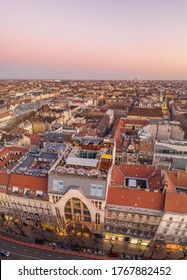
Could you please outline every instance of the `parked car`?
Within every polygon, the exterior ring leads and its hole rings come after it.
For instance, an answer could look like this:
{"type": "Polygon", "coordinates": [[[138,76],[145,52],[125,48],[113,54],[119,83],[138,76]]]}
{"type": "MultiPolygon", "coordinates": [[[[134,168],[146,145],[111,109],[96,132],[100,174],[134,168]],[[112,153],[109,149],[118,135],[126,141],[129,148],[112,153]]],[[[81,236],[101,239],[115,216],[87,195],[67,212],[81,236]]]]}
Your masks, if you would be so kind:
{"type": "Polygon", "coordinates": [[[62,244],[61,243],[60,248],[64,249],[68,249],[68,246],[64,244],[62,244]]]}
{"type": "Polygon", "coordinates": [[[50,242],[49,245],[50,246],[56,247],[58,245],[54,242],[50,242]]]}
{"type": "Polygon", "coordinates": [[[121,259],[127,259],[125,260],[131,259],[131,256],[129,255],[125,255],[125,253],[121,253],[121,257],[120,255],[121,259]]]}
{"type": "Polygon", "coordinates": [[[43,244],[44,242],[45,241],[41,239],[37,239],[36,237],[35,242],[35,243],[39,244],[43,244]]]}
{"type": "Polygon", "coordinates": [[[109,251],[108,255],[109,257],[118,258],[119,256],[119,254],[117,252],[109,251]]]}
{"type": "Polygon", "coordinates": [[[83,252],[91,253],[95,253],[94,252],[92,249],[88,248],[85,248],[84,247],[83,252]]]}
{"type": "Polygon", "coordinates": [[[87,250],[86,248],[86,252],[91,253],[93,253],[93,250],[88,248],[87,250]]]}
{"type": "Polygon", "coordinates": [[[100,250],[95,250],[94,253],[96,255],[104,255],[106,253],[104,251],[100,250]]]}
{"type": "Polygon", "coordinates": [[[81,248],[77,246],[75,246],[70,249],[73,251],[75,251],[80,252],[81,250],[81,248]]]}
{"type": "Polygon", "coordinates": [[[142,260],[142,257],[138,256],[134,256],[133,259],[134,260],[142,260]]]}
{"type": "Polygon", "coordinates": [[[10,252],[6,250],[0,250],[0,254],[7,257],[10,255],[10,252]]]}

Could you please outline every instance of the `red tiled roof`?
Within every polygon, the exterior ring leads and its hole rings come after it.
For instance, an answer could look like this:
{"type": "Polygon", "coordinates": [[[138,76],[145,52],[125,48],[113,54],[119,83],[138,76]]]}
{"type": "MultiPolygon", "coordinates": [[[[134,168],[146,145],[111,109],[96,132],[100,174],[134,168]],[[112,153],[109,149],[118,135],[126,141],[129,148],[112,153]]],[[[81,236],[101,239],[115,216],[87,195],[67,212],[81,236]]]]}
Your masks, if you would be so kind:
{"type": "Polygon", "coordinates": [[[45,104],[40,107],[42,108],[39,108],[39,111],[46,112],[50,112],[51,110],[48,104],[45,104]]]}
{"type": "Polygon", "coordinates": [[[187,196],[186,194],[174,193],[170,193],[166,192],[165,201],[165,209],[163,209],[167,212],[182,213],[187,213],[187,196]]]}
{"type": "MultiPolygon", "coordinates": [[[[30,149],[21,147],[17,147],[11,146],[13,147],[8,147],[2,148],[4,149],[0,151],[0,159],[1,157],[0,164],[0,169],[4,167],[3,166],[7,163],[12,159],[13,160],[15,160],[15,164],[17,164],[17,160],[19,160],[23,155],[24,154],[20,155],[16,155],[10,152],[20,152],[25,153],[30,149]],[[2,158],[5,154],[6,156],[7,157],[2,160],[2,158]]],[[[12,167],[13,169],[13,166],[12,167]]]]}
{"type": "Polygon", "coordinates": [[[22,188],[28,188],[31,190],[38,190],[42,191],[47,192],[48,186],[48,178],[44,178],[31,176],[16,174],[9,174],[0,172],[0,185],[7,186],[9,180],[9,186],[16,186],[22,188]]]}
{"type": "Polygon", "coordinates": [[[148,185],[150,189],[157,189],[161,187],[162,185],[161,171],[157,171],[154,175],[154,172],[153,175],[148,178],[148,185]]]}
{"type": "Polygon", "coordinates": [[[121,164],[119,168],[126,177],[143,178],[148,178],[155,170],[155,166],[143,165],[137,165],[125,164],[121,164]]]}
{"type": "Polygon", "coordinates": [[[155,170],[155,166],[141,165],[122,164],[118,167],[114,165],[112,169],[111,180],[111,186],[123,186],[124,184],[125,177],[134,178],[139,178],[147,180],[148,184],[148,187],[150,190],[159,189],[162,187],[162,181],[161,172],[160,170],[156,171],[155,170]]]}
{"type": "Polygon", "coordinates": [[[160,108],[147,108],[136,107],[132,108],[128,113],[128,116],[138,116],[142,117],[153,118],[157,117],[162,118],[163,116],[162,109],[160,108]]]}
{"type": "Polygon", "coordinates": [[[154,151],[154,144],[153,143],[149,143],[145,141],[141,141],[139,147],[139,151],[142,152],[146,152],[153,153],[154,151]]]}
{"type": "Polygon", "coordinates": [[[75,99],[71,100],[71,102],[76,103],[86,103],[88,101],[84,100],[78,99],[75,99]]]}
{"type": "Polygon", "coordinates": [[[93,125],[93,123],[78,123],[74,124],[76,127],[92,127],[93,125]]]}
{"type": "Polygon", "coordinates": [[[128,124],[132,124],[145,126],[150,124],[150,122],[146,120],[132,119],[124,119],[124,125],[128,124]]]}
{"type": "Polygon", "coordinates": [[[130,206],[139,208],[150,209],[159,210],[163,210],[164,206],[164,194],[159,192],[155,192],[140,190],[119,188],[113,187],[109,187],[107,196],[107,200],[106,202],[107,204],[123,206],[130,206]]]}
{"type": "Polygon", "coordinates": [[[119,132],[121,128],[124,128],[124,121],[121,119],[117,119],[114,123],[111,133],[111,137],[114,138],[117,130],[118,128],[119,132]]]}
{"type": "Polygon", "coordinates": [[[7,112],[2,112],[4,113],[0,113],[0,119],[2,119],[11,115],[7,112]]]}
{"type": "Polygon", "coordinates": [[[120,150],[121,152],[122,146],[122,131],[124,127],[124,121],[121,119],[117,119],[114,124],[114,125],[112,129],[111,136],[113,138],[115,138],[116,142],[116,150],[118,151],[120,150]]]}
{"type": "Polygon", "coordinates": [[[168,171],[165,173],[165,177],[168,185],[167,191],[173,191],[171,192],[175,191],[174,187],[177,186],[182,187],[186,187],[187,189],[187,174],[186,172],[181,170],[177,170],[173,169],[174,170],[168,171]]]}
{"type": "MultiPolygon", "coordinates": [[[[3,161],[0,161],[0,169],[4,167],[6,163],[7,163],[12,159],[13,161],[13,159],[17,161],[18,160],[20,159],[20,155],[13,155],[9,154],[3,161]]],[[[18,163],[16,162],[14,166],[18,163]]],[[[12,167],[13,169],[13,166],[12,167]]]]}
{"type": "Polygon", "coordinates": [[[25,147],[20,147],[14,146],[8,147],[9,146],[5,147],[0,151],[0,157],[1,157],[11,151],[16,152],[27,152],[29,149],[25,147]]]}
{"type": "Polygon", "coordinates": [[[121,171],[117,166],[113,165],[111,177],[112,181],[112,186],[117,186],[124,185],[124,176],[122,172],[121,171]]]}
{"type": "Polygon", "coordinates": [[[41,135],[36,135],[32,134],[34,135],[30,134],[26,134],[26,135],[30,140],[31,145],[39,145],[41,141],[41,135]]]}

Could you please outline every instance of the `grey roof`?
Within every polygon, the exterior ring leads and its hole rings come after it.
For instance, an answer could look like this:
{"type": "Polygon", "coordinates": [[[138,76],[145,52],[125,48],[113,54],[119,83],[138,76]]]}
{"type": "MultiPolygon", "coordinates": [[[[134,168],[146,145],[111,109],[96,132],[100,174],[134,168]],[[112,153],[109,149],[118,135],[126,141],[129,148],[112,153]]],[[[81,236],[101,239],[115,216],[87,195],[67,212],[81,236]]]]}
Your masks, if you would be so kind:
{"type": "Polygon", "coordinates": [[[48,141],[46,140],[50,141],[54,141],[58,142],[59,140],[62,141],[64,140],[64,133],[60,133],[56,132],[57,133],[53,132],[50,132],[52,133],[45,133],[44,136],[44,141],[48,141]]]}
{"type": "Polygon", "coordinates": [[[68,157],[66,161],[66,164],[72,165],[85,166],[96,167],[98,162],[98,160],[96,159],[82,158],[72,157],[68,157]]]}
{"type": "Polygon", "coordinates": [[[62,151],[66,150],[67,146],[66,144],[54,143],[50,143],[45,145],[46,149],[54,151],[59,151],[64,150],[62,151]]]}
{"type": "Polygon", "coordinates": [[[184,170],[186,168],[187,164],[187,162],[186,158],[184,159],[177,158],[173,158],[172,165],[173,168],[179,169],[183,169],[184,170]]]}
{"type": "Polygon", "coordinates": [[[58,155],[55,153],[46,152],[42,152],[41,155],[40,153],[38,157],[41,158],[50,159],[54,159],[58,158],[58,155]]]}

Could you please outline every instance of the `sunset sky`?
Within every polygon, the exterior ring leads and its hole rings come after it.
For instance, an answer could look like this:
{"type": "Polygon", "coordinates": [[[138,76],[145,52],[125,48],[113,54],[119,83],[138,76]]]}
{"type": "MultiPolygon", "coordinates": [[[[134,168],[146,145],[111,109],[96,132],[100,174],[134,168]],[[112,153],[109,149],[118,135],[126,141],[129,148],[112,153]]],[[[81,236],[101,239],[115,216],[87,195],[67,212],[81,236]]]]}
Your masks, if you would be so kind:
{"type": "Polygon", "coordinates": [[[69,0],[0,0],[0,79],[101,79],[187,79],[187,0],[69,0]]]}

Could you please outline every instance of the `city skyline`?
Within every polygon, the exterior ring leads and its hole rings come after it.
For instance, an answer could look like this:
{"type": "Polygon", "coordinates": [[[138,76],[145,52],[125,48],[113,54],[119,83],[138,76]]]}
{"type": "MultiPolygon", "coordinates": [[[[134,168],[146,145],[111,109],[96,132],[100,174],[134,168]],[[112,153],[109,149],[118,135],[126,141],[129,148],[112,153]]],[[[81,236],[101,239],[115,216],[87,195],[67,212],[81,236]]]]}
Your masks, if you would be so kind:
{"type": "Polygon", "coordinates": [[[5,1],[0,0],[1,8],[0,14],[2,23],[0,27],[1,38],[0,55],[0,79],[104,79],[127,79],[180,80],[186,80],[187,64],[187,58],[185,54],[187,47],[187,39],[184,35],[187,30],[187,20],[186,16],[187,2],[182,0],[178,1],[158,1],[150,3],[150,1],[120,1],[87,1],[83,0],[77,1],[26,1],[21,0],[5,1]]]}

